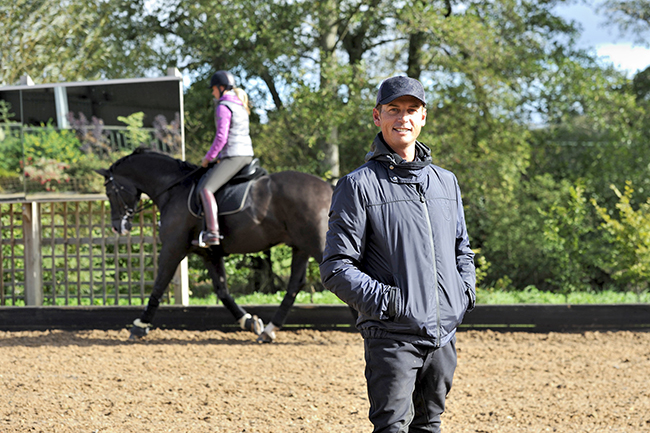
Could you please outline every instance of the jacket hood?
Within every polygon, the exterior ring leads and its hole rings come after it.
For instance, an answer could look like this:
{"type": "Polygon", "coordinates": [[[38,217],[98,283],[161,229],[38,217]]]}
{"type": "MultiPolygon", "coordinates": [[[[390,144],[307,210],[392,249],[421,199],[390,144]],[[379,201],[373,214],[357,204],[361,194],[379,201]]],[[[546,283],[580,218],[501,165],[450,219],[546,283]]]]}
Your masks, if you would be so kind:
{"type": "Polygon", "coordinates": [[[410,162],[405,160],[391,149],[384,140],[381,131],[374,139],[369,152],[365,155],[365,161],[367,162],[372,160],[392,164],[406,170],[418,170],[430,165],[432,161],[430,148],[416,140],[415,147],[415,156],[414,160],[410,162]]]}

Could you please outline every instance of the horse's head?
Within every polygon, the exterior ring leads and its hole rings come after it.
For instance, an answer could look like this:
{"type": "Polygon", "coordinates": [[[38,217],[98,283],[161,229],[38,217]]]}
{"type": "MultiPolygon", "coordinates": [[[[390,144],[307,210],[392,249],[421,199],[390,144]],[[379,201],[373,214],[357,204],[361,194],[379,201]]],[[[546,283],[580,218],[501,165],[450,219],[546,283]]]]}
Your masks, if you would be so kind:
{"type": "Polygon", "coordinates": [[[129,180],[121,176],[116,177],[110,169],[100,169],[95,171],[105,177],[106,194],[109,200],[111,209],[111,224],[114,232],[124,236],[131,230],[132,226],[131,221],[138,203],[140,199],[141,193],[129,180]]]}

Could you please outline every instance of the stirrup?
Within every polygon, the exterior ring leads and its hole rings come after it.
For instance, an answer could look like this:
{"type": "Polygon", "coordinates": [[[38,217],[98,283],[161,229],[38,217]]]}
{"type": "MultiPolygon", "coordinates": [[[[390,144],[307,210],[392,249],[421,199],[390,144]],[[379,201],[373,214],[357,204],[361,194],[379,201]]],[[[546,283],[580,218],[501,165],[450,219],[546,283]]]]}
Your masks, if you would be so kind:
{"type": "Polygon", "coordinates": [[[214,245],[219,245],[221,237],[219,234],[214,233],[205,231],[200,231],[198,240],[193,240],[192,243],[193,245],[197,245],[202,248],[207,248],[214,245]]]}

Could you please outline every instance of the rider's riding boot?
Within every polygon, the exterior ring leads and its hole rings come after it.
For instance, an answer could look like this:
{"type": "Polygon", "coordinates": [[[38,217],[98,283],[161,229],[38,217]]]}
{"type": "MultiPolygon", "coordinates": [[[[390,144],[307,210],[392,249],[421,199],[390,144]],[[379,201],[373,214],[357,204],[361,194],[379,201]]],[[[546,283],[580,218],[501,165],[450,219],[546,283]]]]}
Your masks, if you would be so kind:
{"type": "Polygon", "coordinates": [[[206,225],[206,230],[201,232],[199,236],[198,245],[202,247],[207,247],[211,245],[220,245],[220,239],[218,221],[218,214],[217,203],[213,193],[209,190],[204,188],[200,192],[201,201],[202,201],[206,225]]]}

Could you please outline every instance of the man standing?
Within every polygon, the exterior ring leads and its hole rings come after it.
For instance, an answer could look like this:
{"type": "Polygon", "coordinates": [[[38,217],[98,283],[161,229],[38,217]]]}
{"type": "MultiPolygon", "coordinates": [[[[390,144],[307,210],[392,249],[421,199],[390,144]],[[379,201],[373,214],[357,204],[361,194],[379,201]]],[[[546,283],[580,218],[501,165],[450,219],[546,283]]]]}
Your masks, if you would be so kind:
{"type": "Polygon", "coordinates": [[[454,174],[431,163],[430,149],[416,140],[426,121],[426,101],[423,87],[419,80],[398,76],[384,80],[379,89],[372,119],[380,129],[366,157],[366,163],[339,181],[332,199],[326,245],[320,269],[323,285],[358,312],[357,326],[364,339],[366,366],[365,373],[370,404],[369,418],[376,432],[440,432],[440,420],[456,366],[455,332],[465,313],[475,306],[475,269],[466,228],[460,190],[454,174]]]}

